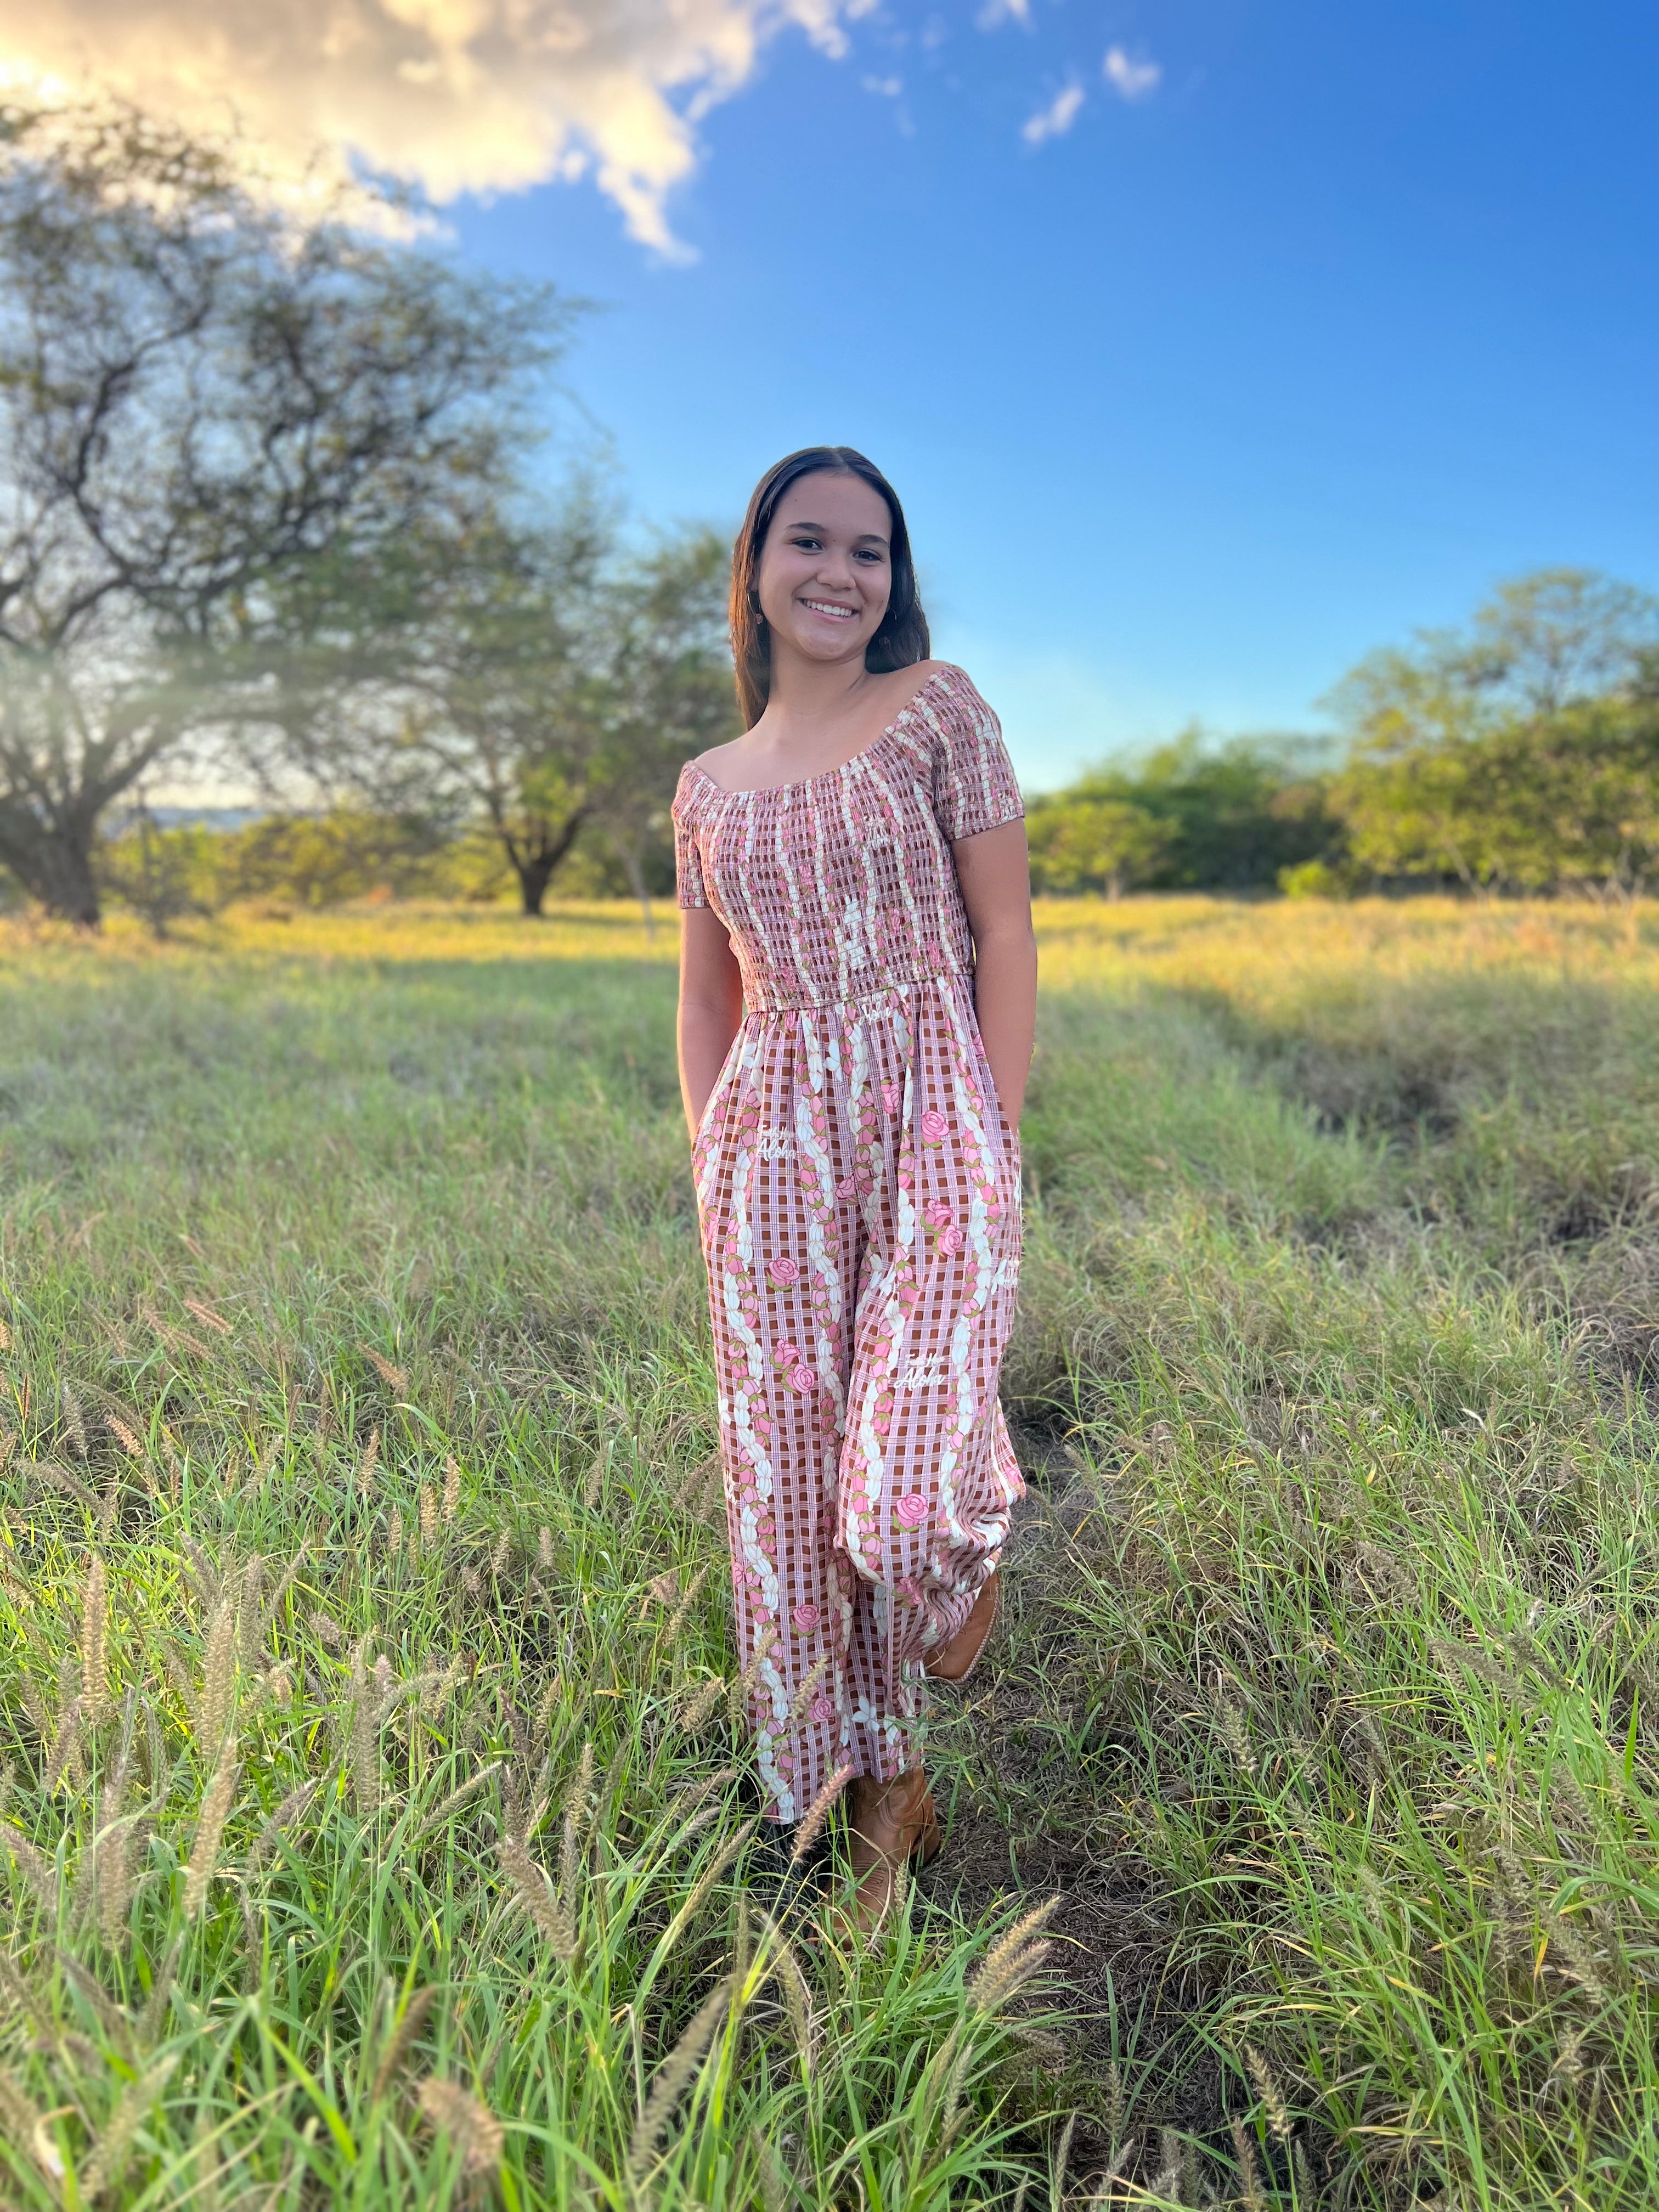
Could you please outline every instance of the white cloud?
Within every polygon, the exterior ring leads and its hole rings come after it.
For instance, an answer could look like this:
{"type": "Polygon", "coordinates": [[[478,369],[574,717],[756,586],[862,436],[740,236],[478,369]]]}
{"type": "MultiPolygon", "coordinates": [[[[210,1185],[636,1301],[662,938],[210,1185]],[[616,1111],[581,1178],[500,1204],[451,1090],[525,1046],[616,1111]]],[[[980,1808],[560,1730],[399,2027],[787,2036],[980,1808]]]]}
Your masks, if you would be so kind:
{"type": "Polygon", "coordinates": [[[862,80],[862,86],[866,91],[879,96],[893,99],[900,97],[903,90],[902,78],[896,75],[883,76],[866,75],[862,80]]]}
{"type": "Polygon", "coordinates": [[[1115,45],[1108,50],[1103,64],[1103,74],[1125,100],[1133,102],[1148,97],[1161,82],[1163,70],[1155,61],[1133,61],[1121,47],[1115,45]]]}
{"type": "Polygon", "coordinates": [[[347,176],[353,159],[417,187],[441,204],[464,193],[517,190],[589,167],[637,239],[667,253],[678,252],[665,213],[668,193],[695,166],[696,120],[747,80],[765,38],[790,21],[832,57],[847,52],[842,21],[866,13],[873,0],[36,0],[9,13],[0,86],[112,94],[193,127],[234,131],[276,179],[347,176]]]}
{"type": "Polygon", "coordinates": [[[1022,127],[1022,136],[1030,144],[1037,145],[1052,137],[1062,135],[1069,130],[1085,99],[1082,87],[1073,84],[1062,90],[1047,107],[1030,117],[1022,127]]]}

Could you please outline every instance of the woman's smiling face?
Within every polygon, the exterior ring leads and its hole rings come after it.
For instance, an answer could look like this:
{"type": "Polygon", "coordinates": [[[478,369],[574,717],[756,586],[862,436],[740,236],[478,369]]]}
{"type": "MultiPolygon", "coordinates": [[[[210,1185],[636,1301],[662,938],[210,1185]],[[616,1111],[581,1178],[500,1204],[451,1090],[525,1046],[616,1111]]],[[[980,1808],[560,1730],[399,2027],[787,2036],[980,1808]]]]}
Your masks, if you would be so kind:
{"type": "Polygon", "coordinates": [[[783,641],[809,659],[828,663],[862,656],[886,612],[891,587],[890,516],[884,497],[856,475],[819,471],[793,482],[781,499],[762,550],[757,580],[757,597],[775,647],[783,641]]]}

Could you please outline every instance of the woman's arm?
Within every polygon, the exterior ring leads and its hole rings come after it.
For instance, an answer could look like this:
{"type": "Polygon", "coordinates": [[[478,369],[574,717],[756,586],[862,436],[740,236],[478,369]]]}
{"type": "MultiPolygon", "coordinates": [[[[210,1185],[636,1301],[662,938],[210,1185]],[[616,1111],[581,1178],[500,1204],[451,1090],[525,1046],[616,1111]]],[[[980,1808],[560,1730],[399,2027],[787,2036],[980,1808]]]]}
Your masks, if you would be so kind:
{"type": "Polygon", "coordinates": [[[682,958],[678,1030],[680,1082],[689,1130],[694,1137],[743,1016],[741,974],[725,927],[708,907],[691,907],[682,909],[682,958]]]}
{"type": "Polygon", "coordinates": [[[975,946],[976,1012],[981,1032],[1002,1108],[1012,1127],[1018,1128],[1030,1065],[1035,1030],[1036,955],[1030,912],[1029,860],[1024,821],[1016,820],[956,842],[952,848],[975,946]]]}

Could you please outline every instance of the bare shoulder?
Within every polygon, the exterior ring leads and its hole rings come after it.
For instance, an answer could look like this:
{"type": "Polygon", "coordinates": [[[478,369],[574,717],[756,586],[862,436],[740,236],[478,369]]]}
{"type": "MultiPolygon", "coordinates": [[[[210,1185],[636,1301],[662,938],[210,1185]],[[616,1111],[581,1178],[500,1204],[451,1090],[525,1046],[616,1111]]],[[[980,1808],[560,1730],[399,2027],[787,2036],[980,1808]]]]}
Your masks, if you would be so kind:
{"type": "Polygon", "coordinates": [[[708,772],[725,761],[744,758],[751,749],[746,742],[751,732],[744,732],[741,737],[714,747],[691,758],[689,764],[708,772]]]}

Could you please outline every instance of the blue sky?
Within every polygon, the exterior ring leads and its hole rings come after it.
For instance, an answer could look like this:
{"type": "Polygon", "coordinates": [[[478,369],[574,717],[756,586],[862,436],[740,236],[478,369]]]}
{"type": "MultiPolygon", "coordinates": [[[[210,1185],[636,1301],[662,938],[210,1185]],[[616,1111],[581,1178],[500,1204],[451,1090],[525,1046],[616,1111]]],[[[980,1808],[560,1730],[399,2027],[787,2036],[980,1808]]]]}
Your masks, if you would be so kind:
{"type": "Polygon", "coordinates": [[[735,518],[757,472],[784,450],[823,440],[857,444],[887,470],[908,504],[940,651],[965,663],[1000,708],[1024,776],[1036,786],[1197,717],[1218,729],[1314,727],[1316,698],[1369,646],[1462,617],[1494,579],[1544,563],[1577,562],[1659,583],[1659,194],[1652,158],[1659,18],[1638,5],[1416,4],[1361,7],[1198,0],[1162,8],[1030,2],[1029,21],[886,7],[851,24],[839,61],[785,33],[742,91],[703,118],[697,171],[667,202],[683,263],[641,248],[591,185],[559,184],[450,210],[462,251],[493,265],[544,275],[605,304],[581,331],[568,381],[611,437],[635,511],[647,518],[735,518]],[[1070,127],[1033,145],[1023,128],[1075,86],[1070,127]],[[1126,100],[1102,66],[1110,51],[1137,98],[1126,100]]]}
{"type": "Polygon", "coordinates": [[[1002,712],[1018,763],[1034,788],[1199,718],[1217,731],[1317,726],[1317,698],[1369,647],[1464,617],[1493,581],[1543,564],[1580,563],[1659,585],[1659,170],[1653,162],[1659,15],[1647,0],[34,0],[0,39],[0,82],[82,83],[222,129],[299,191],[367,166],[428,193],[461,255],[600,301],[568,361],[568,382],[608,436],[636,519],[734,521],[760,470],[801,443],[854,442],[886,468],[907,501],[939,651],[966,664],[1002,712]]]}

